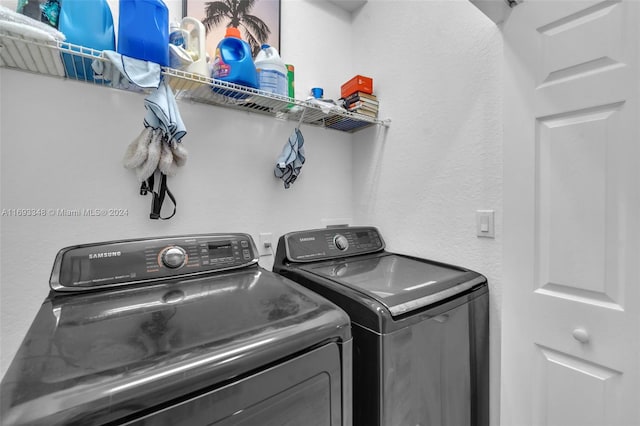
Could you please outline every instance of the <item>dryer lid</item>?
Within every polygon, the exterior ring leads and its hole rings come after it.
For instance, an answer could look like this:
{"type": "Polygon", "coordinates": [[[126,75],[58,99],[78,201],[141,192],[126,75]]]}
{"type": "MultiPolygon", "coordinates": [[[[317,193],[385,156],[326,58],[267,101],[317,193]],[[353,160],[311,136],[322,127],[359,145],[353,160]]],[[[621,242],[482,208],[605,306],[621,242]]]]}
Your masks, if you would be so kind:
{"type": "Polygon", "coordinates": [[[345,291],[359,293],[376,300],[388,309],[394,317],[431,305],[460,294],[487,281],[482,275],[460,267],[396,254],[360,256],[327,263],[305,265],[300,268],[344,286],[345,291]]]}

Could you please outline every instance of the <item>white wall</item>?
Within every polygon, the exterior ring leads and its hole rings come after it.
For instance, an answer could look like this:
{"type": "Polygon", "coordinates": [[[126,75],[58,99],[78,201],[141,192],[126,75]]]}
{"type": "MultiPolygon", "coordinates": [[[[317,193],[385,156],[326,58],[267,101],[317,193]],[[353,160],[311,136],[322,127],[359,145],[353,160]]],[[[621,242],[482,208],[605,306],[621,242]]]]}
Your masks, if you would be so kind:
{"type": "MultiPolygon", "coordinates": [[[[58,250],[66,245],[115,239],[203,232],[249,232],[257,240],[259,232],[273,232],[274,238],[288,231],[322,226],[322,219],[352,217],[351,134],[303,126],[307,160],[300,177],[288,191],[272,174],[275,161],[295,124],[248,113],[188,102],[178,102],[188,132],[184,142],[190,154],[189,163],[168,183],[178,200],[178,215],[169,221],[152,221],[148,219],[151,198],[138,195],[138,184],[133,173],[121,167],[121,159],[127,145],[141,131],[144,114],[143,95],[4,69],[0,69],[0,172],[2,209],[33,208],[119,208],[129,210],[126,217],[1,217],[0,226],[0,376],[4,374],[37,310],[47,294],[51,266],[58,250]]],[[[349,51],[338,54],[320,48],[323,42],[316,34],[307,32],[309,20],[323,26],[346,30],[349,24],[339,12],[333,15],[328,10],[311,3],[296,1],[282,1],[282,50],[284,59],[295,64],[299,85],[308,89],[313,85],[336,88],[347,75],[349,51]],[[324,65],[334,58],[338,61],[329,73],[325,73],[324,65]]],[[[271,268],[272,257],[261,259],[262,266],[271,268]]]]}
{"type": "MultiPolygon", "coordinates": [[[[58,208],[108,207],[129,208],[129,216],[118,218],[1,218],[1,375],[6,368],[46,293],[51,264],[59,247],[88,241],[191,232],[245,231],[250,233],[273,232],[275,236],[294,229],[320,226],[322,218],[353,217],[355,223],[378,225],[391,250],[463,265],[487,275],[491,285],[492,419],[498,421],[500,307],[501,271],[501,76],[502,46],[498,28],[465,0],[422,1],[372,0],[352,15],[327,2],[316,0],[282,0],[281,54],[284,60],[296,66],[296,98],[306,98],[311,87],[324,87],[326,98],[339,98],[339,85],[357,73],[374,77],[374,90],[381,100],[381,117],[393,119],[390,129],[373,127],[351,135],[303,126],[308,158],[301,177],[288,192],[271,176],[273,162],[292,129],[292,124],[244,113],[185,102],[179,104],[189,132],[185,140],[192,159],[169,184],[179,199],[178,217],[164,223],[147,220],[150,199],[138,195],[134,176],[119,165],[126,145],[142,128],[143,105],[139,95],[0,69],[1,208],[53,207],[58,208]],[[496,240],[476,238],[474,212],[478,209],[496,209],[496,240]]],[[[264,258],[261,264],[271,267],[270,259],[264,258]]]]}
{"type": "Polygon", "coordinates": [[[353,38],[354,72],[374,77],[374,92],[380,99],[380,117],[393,119],[389,129],[371,128],[354,135],[354,212],[357,223],[379,226],[390,250],[458,264],[485,274],[490,282],[492,423],[499,424],[499,400],[501,267],[502,163],[501,79],[502,45],[500,30],[468,1],[398,1],[370,0],[353,17],[353,38]],[[478,208],[496,210],[496,239],[476,238],[475,212],[478,208]]]}

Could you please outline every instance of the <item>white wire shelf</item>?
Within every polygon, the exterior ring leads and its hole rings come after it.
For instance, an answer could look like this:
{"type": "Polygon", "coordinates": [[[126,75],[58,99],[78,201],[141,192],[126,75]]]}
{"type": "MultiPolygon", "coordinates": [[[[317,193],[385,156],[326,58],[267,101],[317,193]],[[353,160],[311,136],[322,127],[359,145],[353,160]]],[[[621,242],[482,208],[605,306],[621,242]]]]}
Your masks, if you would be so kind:
{"type": "MultiPolygon", "coordinates": [[[[267,115],[283,120],[300,121],[305,124],[349,132],[354,132],[373,125],[389,127],[390,121],[350,112],[338,107],[329,108],[310,101],[303,101],[213,79],[163,66],[162,73],[174,91],[177,99],[186,99],[191,101],[267,115]]],[[[16,34],[0,33],[0,66],[62,78],[70,79],[114,88],[113,82],[94,77],[91,65],[93,61],[106,61],[103,52],[64,42],[26,39],[16,34]]],[[[132,85],[117,88],[139,91],[144,90],[132,85]]]]}

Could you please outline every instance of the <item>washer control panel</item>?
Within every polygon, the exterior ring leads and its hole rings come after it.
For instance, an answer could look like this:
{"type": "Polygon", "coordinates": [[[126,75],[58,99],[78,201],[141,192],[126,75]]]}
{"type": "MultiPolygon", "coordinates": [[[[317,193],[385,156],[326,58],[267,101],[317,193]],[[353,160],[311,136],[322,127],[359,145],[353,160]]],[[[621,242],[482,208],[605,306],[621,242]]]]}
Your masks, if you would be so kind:
{"type": "Polygon", "coordinates": [[[202,274],[223,270],[234,269],[256,264],[258,260],[256,247],[250,235],[246,234],[209,234],[201,235],[120,241],[68,247],[59,252],[55,262],[50,282],[51,288],[57,291],[83,291],[176,277],[202,274]]]}
{"type": "Polygon", "coordinates": [[[330,228],[289,233],[284,236],[286,253],[288,260],[296,262],[309,262],[376,252],[384,250],[384,243],[377,229],[373,227],[342,227],[334,229],[330,228]]]}

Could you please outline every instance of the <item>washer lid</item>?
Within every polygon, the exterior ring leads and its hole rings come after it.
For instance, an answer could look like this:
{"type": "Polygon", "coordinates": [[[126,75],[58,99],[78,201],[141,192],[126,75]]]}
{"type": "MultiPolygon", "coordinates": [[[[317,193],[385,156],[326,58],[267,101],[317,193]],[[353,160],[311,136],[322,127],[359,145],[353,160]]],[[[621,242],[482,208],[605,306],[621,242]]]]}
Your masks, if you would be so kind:
{"type": "Polygon", "coordinates": [[[326,300],[283,277],[256,267],[250,267],[240,271],[221,273],[201,278],[167,281],[144,287],[121,288],[104,291],[58,295],[45,301],[1,384],[0,424],[102,424],[181,396],[185,393],[229,380],[278,361],[327,341],[344,341],[350,339],[349,319],[345,313],[326,300]]]}
{"type": "Polygon", "coordinates": [[[484,277],[475,272],[460,267],[389,253],[381,255],[360,256],[327,263],[303,265],[302,269],[345,286],[348,290],[365,295],[378,301],[388,309],[392,316],[398,316],[460,294],[486,281],[484,277]]]}

